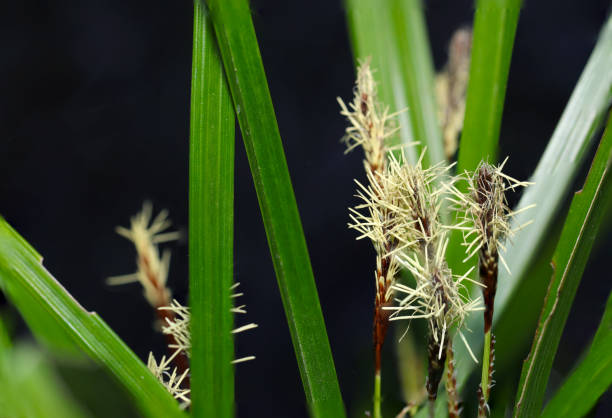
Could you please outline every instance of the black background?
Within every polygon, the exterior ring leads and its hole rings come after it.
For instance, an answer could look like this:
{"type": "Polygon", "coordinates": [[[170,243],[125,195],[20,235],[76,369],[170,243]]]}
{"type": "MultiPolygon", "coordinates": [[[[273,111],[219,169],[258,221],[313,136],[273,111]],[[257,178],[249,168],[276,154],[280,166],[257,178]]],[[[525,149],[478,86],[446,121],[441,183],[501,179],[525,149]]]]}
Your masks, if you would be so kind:
{"type": "MultiPolygon", "coordinates": [[[[142,359],[152,349],[162,353],[161,338],[151,330],[152,314],[136,284],[112,289],[103,284],[105,277],[134,271],[134,253],[128,242],[112,232],[115,225],[126,225],[145,199],[151,199],[157,209],[168,208],[176,226],[187,228],[188,135],[192,29],[192,4],[187,1],[119,1],[3,2],[0,11],[0,212],[45,258],[45,265],[87,309],[96,310],[142,359]]],[[[343,6],[339,1],[259,1],[251,2],[256,30],[306,236],[341,387],[350,412],[355,413],[358,396],[369,396],[373,252],[366,242],[355,242],[354,232],[346,230],[347,207],[354,204],[352,178],[362,176],[361,156],[357,151],[345,157],[339,140],[345,126],[334,97],[350,98],[354,75],[343,6]]],[[[517,31],[501,134],[501,156],[510,155],[509,174],[525,180],[534,169],[590,53],[606,16],[608,1],[531,2],[526,0],[517,31]]],[[[236,279],[241,282],[249,309],[248,321],[258,322],[260,328],[237,338],[237,353],[257,355],[257,361],[237,366],[237,399],[239,416],[304,416],[307,410],[242,141],[236,140],[236,279]]],[[[557,373],[567,373],[595,330],[610,289],[610,272],[604,266],[611,238],[609,227],[595,248],[571,314],[555,365],[557,373]]],[[[473,19],[472,1],[428,1],[425,8],[436,68],[444,65],[448,40],[455,29],[473,19]]],[[[184,243],[174,246],[170,284],[179,300],[187,300],[187,247],[184,243]]],[[[612,411],[608,395],[596,414],[604,416],[612,411]]],[[[390,389],[386,398],[399,398],[399,389],[390,389]]]]}

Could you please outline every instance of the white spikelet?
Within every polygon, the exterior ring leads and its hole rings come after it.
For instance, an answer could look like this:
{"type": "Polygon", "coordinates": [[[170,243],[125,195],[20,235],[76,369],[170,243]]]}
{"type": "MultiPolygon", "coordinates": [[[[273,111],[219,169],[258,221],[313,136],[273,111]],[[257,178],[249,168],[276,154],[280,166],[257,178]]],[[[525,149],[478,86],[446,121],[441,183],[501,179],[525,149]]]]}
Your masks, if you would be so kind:
{"type": "Polygon", "coordinates": [[[152,206],[150,202],[144,202],[142,211],[131,218],[131,225],[129,229],[120,226],[116,227],[116,232],[133,243],[137,253],[137,271],[131,274],[107,278],[107,284],[116,285],[134,282],[140,282],[144,290],[144,295],[148,302],[155,308],[169,304],[170,298],[170,290],[166,287],[170,261],[170,251],[166,250],[160,258],[158,244],[166,242],[178,240],[181,235],[179,231],[165,232],[171,225],[167,211],[163,209],[152,221],[152,206]]]}
{"type": "Polygon", "coordinates": [[[185,409],[191,404],[190,395],[190,389],[186,389],[181,387],[189,372],[189,369],[185,370],[182,374],[179,375],[175,366],[171,371],[170,364],[179,353],[181,351],[177,350],[168,358],[163,356],[158,364],[152,353],[149,353],[147,364],[147,366],[151,372],[164,386],[172,396],[180,402],[181,408],[185,409]]]}
{"type": "Polygon", "coordinates": [[[427,320],[431,334],[441,350],[446,346],[445,340],[453,331],[458,330],[463,326],[466,317],[469,313],[483,310],[480,298],[473,300],[466,296],[464,281],[472,281],[469,277],[471,270],[462,276],[453,275],[445,260],[448,240],[446,231],[435,242],[435,246],[429,246],[424,259],[418,253],[402,254],[399,258],[400,263],[412,273],[416,283],[415,287],[399,284],[393,286],[394,290],[401,295],[396,299],[399,305],[387,308],[392,311],[390,320],[411,320],[421,318],[427,320]]]}
{"type": "MultiPolygon", "coordinates": [[[[467,193],[464,193],[454,186],[446,186],[451,193],[450,201],[454,204],[457,211],[464,214],[464,218],[460,224],[463,234],[464,245],[466,252],[466,260],[472,257],[480,250],[484,248],[488,254],[499,254],[499,258],[510,274],[510,268],[506,265],[500,250],[505,250],[504,243],[506,239],[511,239],[516,231],[527,225],[522,225],[515,229],[511,228],[511,218],[519,212],[512,212],[508,205],[506,191],[528,186],[533,183],[519,181],[503,173],[502,170],[507,161],[507,157],[503,163],[496,167],[482,161],[473,174],[467,172],[457,177],[457,181],[465,181],[467,185],[467,193]]],[[[536,205],[531,205],[520,210],[520,212],[527,210],[536,205]]]]}
{"type": "Polygon", "coordinates": [[[376,90],[376,85],[370,67],[370,59],[362,60],[358,67],[353,100],[347,106],[341,98],[337,97],[341,110],[341,115],[345,116],[350,124],[346,129],[346,133],[343,139],[347,146],[346,153],[358,147],[362,147],[366,156],[365,163],[374,172],[384,169],[387,150],[386,141],[399,129],[393,127],[391,121],[398,114],[389,114],[388,108],[379,103],[376,90]]]}

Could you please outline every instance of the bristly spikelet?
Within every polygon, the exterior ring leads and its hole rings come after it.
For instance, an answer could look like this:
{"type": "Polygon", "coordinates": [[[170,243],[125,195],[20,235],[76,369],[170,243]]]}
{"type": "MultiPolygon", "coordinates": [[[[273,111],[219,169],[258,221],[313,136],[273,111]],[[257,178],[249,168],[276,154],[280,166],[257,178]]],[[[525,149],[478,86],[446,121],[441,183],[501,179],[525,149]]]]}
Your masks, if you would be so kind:
{"type": "MultiPolygon", "coordinates": [[[[182,352],[188,357],[191,358],[191,338],[190,325],[191,317],[190,308],[182,305],[178,301],[174,300],[168,307],[160,307],[159,310],[171,311],[173,314],[170,318],[166,318],[165,323],[162,327],[162,332],[166,335],[171,335],[175,342],[167,345],[170,348],[182,352]]],[[[233,329],[232,334],[240,333],[257,327],[258,325],[254,323],[250,323],[233,329]]],[[[239,305],[241,306],[231,308],[231,312],[235,314],[247,314],[246,305],[239,305]]],[[[237,363],[249,360],[255,359],[254,355],[241,358],[231,361],[237,363]]],[[[233,298],[241,297],[244,293],[234,293],[230,296],[233,298]]],[[[231,289],[234,290],[238,287],[240,283],[235,283],[231,289]]]]}
{"type": "Polygon", "coordinates": [[[363,185],[357,181],[358,189],[356,196],[364,203],[349,209],[351,221],[348,227],[357,230],[360,234],[356,239],[370,238],[377,252],[384,258],[390,258],[397,253],[405,252],[411,249],[425,251],[425,246],[436,240],[446,227],[438,221],[444,189],[437,187],[437,179],[450,168],[442,164],[438,164],[426,170],[421,169],[421,159],[415,166],[404,163],[405,157],[402,151],[400,158],[390,154],[387,168],[381,173],[375,173],[367,168],[368,186],[363,185]]]}
{"type": "Polygon", "coordinates": [[[370,60],[366,58],[358,67],[353,101],[347,106],[341,98],[337,98],[341,108],[341,114],[347,118],[350,124],[346,129],[346,134],[343,139],[347,146],[346,153],[360,146],[364,149],[365,156],[365,163],[374,172],[382,171],[385,167],[387,147],[385,141],[398,130],[392,127],[390,122],[396,114],[389,114],[388,108],[384,107],[378,102],[375,82],[370,67],[370,60]]]}
{"type": "Polygon", "coordinates": [[[166,287],[170,261],[170,251],[166,249],[160,258],[158,244],[166,242],[178,240],[181,236],[180,232],[164,232],[171,226],[171,222],[168,218],[168,212],[164,209],[152,220],[152,206],[150,202],[144,202],[142,211],[131,218],[131,225],[129,229],[120,226],[116,227],[116,232],[133,243],[137,253],[137,272],[131,274],[107,278],[107,284],[116,285],[136,282],[140,282],[143,287],[145,299],[155,308],[170,304],[171,291],[166,287]]]}
{"type": "Polygon", "coordinates": [[[526,186],[530,183],[521,182],[506,175],[501,171],[507,160],[497,167],[482,161],[473,174],[465,173],[462,178],[467,182],[467,193],[465,194],[453,186],[448,186],[454,197],[449,199],[456,204],[459,211],[464,213],[464,218],[459,228],[463,230],[464,244],[466,248],[466,261],[477,253],[480,281],[483,287],[484,308],[484,345],[481,383],[478,394],[479,398],[479,417],[487,416],[493,366],[494,337],[492,335],[492,327],[499,266],[499,260],[510,274],[510,270],[501,252],[505,251],[504,242],[525,225],[512,229],[510,222],[512,216],[533,206],[528,206],[516,212],[511,212],[506,199],[506,191],[526,186]]]}
{"type": "MultiPolygon", "coordinates": [[[[191,336],[190,327],[191,315],[189,307],[184,306],[174,299],[169,306],[157,308],[161,311],[171,312],[165,316],[165,323],[162,327],[162,332],[169,337],[168,348],[172,349],[174,353],[169,357],[163,356],[158,364],[150,352],[147,365],[149,369],[174,397],[181,402],[181,407],[185,408],[190,405],[189,374],[189,369],[181,370],[177,367],[171,368],[169,364],[181,356],[191,359],[191,336]]],[[[232,335],[258,327],[254,322],[232,329],[232,335]]],[[[247,314],[246,305],[231,308],[231,312],[235,314],[247,314]]],[[[254,360],[256,356],[246,356],[232,361],[233,364],[254,360]]],[[[232,299],[242,296],[244,293],[232,293],[232,299]]],[[[231,287],[232,291],[236,290],[240,283],[236,283],[231,287]]]]}
{"type": "MultiPolygon", "coordinates": [[[[445,342],[452,330],[456,330],[465,342],[463,335],[460,329],[469,313],[483,310],[479,298],[472,300],[465,291],[464,281],[474,282],[469,277],[472,269],[462,276],[453,275],[445,260],[448,243],[448,239],[445,232],[432,249],[432,253],[426,252],[424,260],[419,253],[405,254],[399,257],[400,263],[409,270],[415,279],[416,285],[412,287],[401,284],[393,285],[394,290],[403,295],[397,299],[399,305],[386,309],[394,311],[390,320],[414,319],[421,318],[428,320],[430,333],[438,350],[435,354],[438,359],[442,358],[446,346],[445,342]]],[[[467,347],[475,362],[476,360],[468,345],[467,347]]]]}
{"type": "Polygon", "coordinates": [[[149,353],[147,364],[148,368],[151,372],[164,386],[172,396],[180,402],[181,408],[186,409],[191,403],[190,396],[190,389],[182,387],[183,383],[187,380],[189,369],[185,370],[183,373],[179,374],[176,367],[171,370],[170,364],[179,353],[178,349],[168,358],[163,356],[158,364],[152,353],[149,353]]]}
{"type": "MultiPolygon", "coordinates": [[[[513,216],[536,205],[531,205],[524,208],[519,211],[513,212],[509,208],[506,196],[508,190],[514,190],[519,187],[526,187],[532,183],[519,181],[504,174],[502,170],[508,159],[506,158],[503,163],[496,167],[485,162],[481,162],[473,175],[467,172],[457,177],[456,181],[467,181],[467,193],[462,192],[452,185],[446,185],[453,196],[448,199],[456,205],[455,209],[466,214],[459,228],[463,230],[464,243],[466,250],[466,261],[484,247],[491,253],[499,253],[499,249],[505,250],[504,243],[507,238],[511,238],[519,230],[531,222],[512,229],[510,221],[513,216]]],[[[510,271],[502,256],[500,258],[505,268],[510,271]]]]}
{"type": "Polygon", "coordinates": [[[448,199],[457,205],[458,210],[464,213],[464,218],[459,227],[463,232],[464,245],[466,249],[466,261],[479,252],[479,267],[481,280],[484,286],[485,304],[487,308],[485,314],[485,331],[490,328],[492,320],[494,299],[497,285],[498,259],[510,274],[510,269],[501,253],[505,250],[504,242],[513,236],[515,232],[527,225],[528,223],[512,230],[511,219],[517,213],[530,209],[533,205],[524,208],[516,212],[512,212],[507,204],[506,192],[521,187],[526,187],[531,183],[519,181],[506,175],[502,171],[507,159],[497,167],[482,161],[473,175],[466,173],[459,177],[467,183],[467,195],[453,186],[448,187],[454,196],[448,199]]]}
{"type": "Polygon", "coordinates": [[[394,285],[393,289],[404,296],[397,298],[398,305],[386,309],[394,311],[390,320],[410,320],[422,318],[427,320],[429,329],[428,344],[428,374],[426,386],[430,403],[431,410],[436,399],[439,385],[443,374],[447,351],[446,349],[455,333],[460,336],[473,359],[477,362],[461,330],[463,324],[468,313],[484,309],[480,305],[480,298],[473,300],[466,296],[467,292],[461,291],[464,287],[463,281],[470,281],[469,276],[471,269],[463,276],[454,276],[445,262],[448,240],[445,233],[425,247],[424,252],[414,252],[410,254],[405,254],[399,257],[400,262],[412,273],[416,283],[414,287],[398,284],[394,285]]]}

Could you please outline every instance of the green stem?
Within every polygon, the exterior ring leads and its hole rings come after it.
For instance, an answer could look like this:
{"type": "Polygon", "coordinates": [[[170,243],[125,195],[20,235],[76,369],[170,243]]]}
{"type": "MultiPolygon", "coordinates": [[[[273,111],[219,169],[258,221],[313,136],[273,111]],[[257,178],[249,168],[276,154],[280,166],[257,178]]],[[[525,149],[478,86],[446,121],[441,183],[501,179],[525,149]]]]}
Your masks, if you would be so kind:
{"type": "MultiPolygon", "coordinates": [[[[488,403],[489,392],[488,389],[489,384],[490,362],[491,333],[490,328],[485,334],[484,339],[484,347],[482,365],[482,374],[481,383],[482,395],[485,401],[485,404],[488,403]]],[[[479,413],[479,418],[481,415],[479,413]]]]}
{"type": "Polygon", "coordinates": [[[375,373],[374,396],[373,418],[382,418],[381,411],[381,375],[380,370],[375,373]]]}

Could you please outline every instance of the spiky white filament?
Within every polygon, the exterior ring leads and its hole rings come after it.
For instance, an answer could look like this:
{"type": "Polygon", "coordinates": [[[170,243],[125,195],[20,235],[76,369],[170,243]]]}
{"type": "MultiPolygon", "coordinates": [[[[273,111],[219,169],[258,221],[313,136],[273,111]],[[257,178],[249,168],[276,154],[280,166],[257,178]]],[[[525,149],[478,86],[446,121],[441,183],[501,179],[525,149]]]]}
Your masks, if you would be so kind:
{"type": "Polygon", "coordinates": [[[109,285],[118,285],[139,281],[143,287],[145,299],[155,308],[167,304],[170,298],[170,291],[166,286],[170,261],[170,250],[165,250],[160,258],[158,244],[166,242],[178,240],[181,235],[179,231],[169,232],[163,232],[171,226],[167,211],[163,210],[152,220],[152,206],[151,202],[144,202],[142,211],[131,218],[131,225],[129,229],[120,226],[116,228],[116,232],[133,243],[137,252],[137,271],[131,274],[111,277],[106,280],[109,285]]]}
{"type": "Polygon", "coordinates": [[[502,171],[509,158],[506,158],[498,167],[482,162],[473,174],[466,172],[456,178],[455,181],[465,181],[467,185],[467,194],[463,192],[453,185],[445,185],[451,195],[448,199],[463,216],[459,226],[462,231],[466,255],[466,261],[474,256],[480,249],[485,248],[491,253],[497,253],[505,268],[510,274],[510,269],[500,252],[505,251],[504,243],[506,239],[511,239],[517,231],[531,222],[514,229],[509,225],[512,217],[535,206],[531,205],[516,211],[511,211],[507,204],[506,191],[528,186],[533,183],[520,181],[507,175],[502,171]],[[482,177],[482,173],[486,173],[488,177],[485,181],[482,177]]]}
{"type": "Polygon", "coordinates": [[[345,116],[350,124],[346,129],[343,140],[347,146],[346,153],[358,147],[363,147],[366,159],[366,164],[375,170],[384,168],[387,148],[384,142],[396,132],[398,128],[393,128],[390,122],[397,114],[389,114],[388,108],[382,106],[377,99],[376,85],[370,67],[370,59],[361,62],[357,70],[357,79],[355,85],[353,101],[347,106],[341,98],[336,98],[341,108],[341,115],[345,116]]]}
{"type": "Polygon", "coordinates": [[[473,281],[468,277],[472,270],[461,276],[453,275],[445,262],[448,240],[446,236],[447,232],[442,232],[439,239],[431,242],[431,250],[425,250],[423,255],[416,252],[409,254],[404,254],[398,258],[400,263],[411,272],[416,282],[415,287],[397,284],[392,287],[397,293],[406,295],[397,299],[399,305],[387,308],[394,311],[389,319],[394,320],[425,318],[429,323],[429,328],[435,341],[440,344],[438,357],[441,358],[445,337],[451,328],[459,330],[462,326],[467,315],[471,312],[483,310],[479,298],[472,300],[465,294],[463,281],[473,281]]]}
{"type": "Polygon", "coordinates": [[[179,375],[176,367],[171,370],[170,364],[181,351],[177,350],[169,357],[163,356],[158,364],[152,353],[149,353],[147,364],[148,368],[151,372],[164,386],[174,398],[180,401],[182,409],[189,406],[191,402],[189,395],[191,390],[180,387],[189,373],[189,369],[185,370],[182,374],[179,375]]]}

